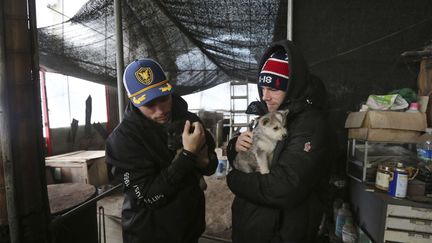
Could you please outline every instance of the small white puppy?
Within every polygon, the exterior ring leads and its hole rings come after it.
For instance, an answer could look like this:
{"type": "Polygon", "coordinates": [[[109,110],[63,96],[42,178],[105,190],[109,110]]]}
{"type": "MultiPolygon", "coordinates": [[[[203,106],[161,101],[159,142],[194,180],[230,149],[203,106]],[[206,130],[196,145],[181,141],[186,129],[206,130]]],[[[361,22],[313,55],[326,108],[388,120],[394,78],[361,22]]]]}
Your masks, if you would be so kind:
{"type": "Polygon", "coordinates": [[[253,131],[252,146],[248,151],[240,151],[237,155],[233,163],[235,168],[246,173],[259,172],[262,174],[266,174],[270,172],[270,168],[273,157],[273,151],[275,148],[278,141],[283,139],[287,135],[286,124],[286,118],[289,111],[287,110],[278,111],[270,112],[260,118],[256,127],[253,131]]]}

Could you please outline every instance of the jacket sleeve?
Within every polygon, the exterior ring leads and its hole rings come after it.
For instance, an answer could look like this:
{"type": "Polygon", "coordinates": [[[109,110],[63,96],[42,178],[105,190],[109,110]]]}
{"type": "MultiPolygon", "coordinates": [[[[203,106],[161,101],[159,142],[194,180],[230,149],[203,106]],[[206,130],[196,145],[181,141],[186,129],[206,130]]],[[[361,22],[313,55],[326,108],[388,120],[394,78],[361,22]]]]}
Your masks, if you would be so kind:
{"type": "Polygon", "coordinates": [[[234,160],[237,154],[236,150],[235,149],[235,145],[237,141],[238,137],[239,136],[237,136],[233,138],[228,142],[227,149],[227,157],[231,168],[234,168],[233,163],[234,160]]]}
{"type": "Polygon", "coordinates": [[[190,176],[193,172],[195,165],[194,159],[189,153],[185,152],[180,153],[172,162],[169,166],[163,169],[159,170],[156,162],[148,160],[142,153],[143,148],[139,146],[137,142],[132,142],[123,136],[119,135],[114,139],[110,138],[107,140],[106,149],[107,163],[113,165],[113,173],[116,179],[119,179],[123,184],[125,193],[136,200],[138,205],[151,209],[158,208],[168,203],[182,187],[189,183],[194,183],[194,176],[190,176]]]}
{"type": "Polygon", "coordinates": [[[207,131],[206,132],[206,141],[208,148],[208,154],[209,164],[204,168],[198,168],[199,172],[203,175],[209,176],[213,174],[216,170],[218,164],[218,160],[217,156],[215,152],[215,146],[216,146],[212,135],[207,131]]]}
{"type": "Polygon", "coordinates": [[[299,132],[293,135],[289,140],[280,142],[276,147],[275,152],[279,148],[281,151],[274,165],[271,169],[269,174],[251,173],[244,173],[235,169],[230,172],[227,177],[227,183],[232,192],[238,196],[257,204],[280,208],[286,208],[293,207],[303,202],[310,194],[322,176],[324,164],[320,164],[320,158],[324,156],[325,150],[321,134],[313,134],[313,131],[310,132],[299,132]]]}

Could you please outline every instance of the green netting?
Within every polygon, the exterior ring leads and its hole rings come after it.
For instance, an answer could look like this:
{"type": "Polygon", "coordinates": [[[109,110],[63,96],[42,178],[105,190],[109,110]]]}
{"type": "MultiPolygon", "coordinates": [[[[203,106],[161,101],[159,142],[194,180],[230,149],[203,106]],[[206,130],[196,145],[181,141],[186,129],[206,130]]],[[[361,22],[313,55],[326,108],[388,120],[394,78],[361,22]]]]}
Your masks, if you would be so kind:
{"type": "MultiPolygon", "coordinates": [[[[150,57],[159,61],[167,72],[178,93],[185,94],[204,89],[232,80],[245,80],[254,81],[256,77],[256,66],[262,53],[268,44],[276,39],[286,37],[286,12],[287,0],[249,0],[227,1],[195,0],[169,0],[163,1],[149,0],[139,1],[125,0],[123,4],[123,32],[125,65],[139,57],[150,57]]],[[[79,12],[68,21],[64,23],[39,29],[40,64],[46,69],[108,85],[116,86],[116,63],[115,26],[113,0],[90,0],[79,12]]]]}

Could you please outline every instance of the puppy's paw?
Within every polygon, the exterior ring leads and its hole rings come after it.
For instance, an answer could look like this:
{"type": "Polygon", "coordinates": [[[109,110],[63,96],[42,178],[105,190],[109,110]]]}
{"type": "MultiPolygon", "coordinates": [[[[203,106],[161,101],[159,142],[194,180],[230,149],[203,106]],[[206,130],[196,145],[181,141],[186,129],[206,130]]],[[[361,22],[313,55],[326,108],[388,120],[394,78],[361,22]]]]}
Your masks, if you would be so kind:
{"type": "Polygon", "coordinates": [[[268,174],[270,171],[267,169],[259,169],[260,174],[268,174]]]}

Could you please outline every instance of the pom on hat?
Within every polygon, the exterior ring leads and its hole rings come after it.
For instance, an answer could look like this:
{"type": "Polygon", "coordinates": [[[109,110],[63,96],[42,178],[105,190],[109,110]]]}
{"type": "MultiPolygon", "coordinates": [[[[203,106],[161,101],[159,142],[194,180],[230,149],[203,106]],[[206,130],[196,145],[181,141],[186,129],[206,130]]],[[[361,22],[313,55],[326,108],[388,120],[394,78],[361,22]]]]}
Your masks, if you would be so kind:
{"type": "Polygon", "coordinates": [[[158,63],[151,59],[138,59],[129,64],[126,68],[123,77],[123,82],[128,94],[129,98],[134,105],[134,106],[139,107],[159,97],[171,94],[172,92],[172,86],[168,81],[164,72],[162,68],[158,63]]]}
{"type": "Polygon", "coordinates": [[[281,51],[279,51],[272,54],[266,61],[261,70],[259,77],[258,86],[265,86],[274,88],[280,90],[286,91],[290,72],[289,68],[288,57],[286,53],[281,51]]]}

